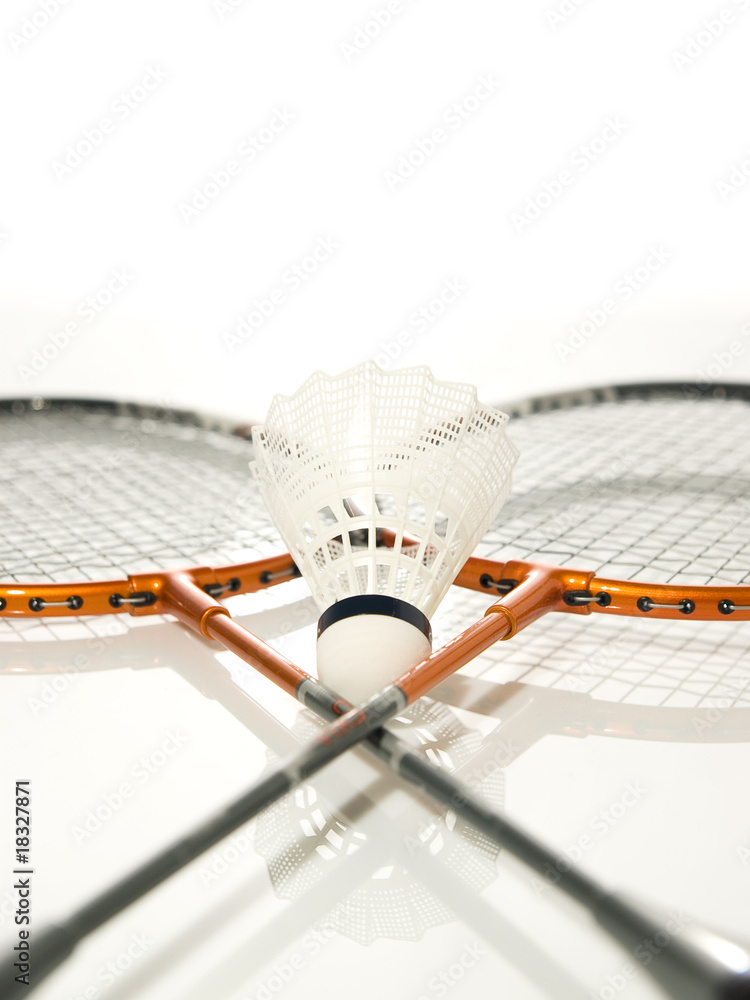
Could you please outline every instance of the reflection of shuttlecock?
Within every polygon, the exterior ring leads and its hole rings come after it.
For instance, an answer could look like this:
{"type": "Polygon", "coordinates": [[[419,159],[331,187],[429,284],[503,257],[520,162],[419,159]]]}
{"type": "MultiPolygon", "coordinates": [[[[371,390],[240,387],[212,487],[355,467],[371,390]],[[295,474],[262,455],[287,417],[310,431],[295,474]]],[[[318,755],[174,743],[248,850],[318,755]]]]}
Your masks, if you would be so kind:
{"type": "Polygon", "coordinates": [[[254,428],[255,472],[265,504],[323,613],[318,625],[318,671],[322,682],[357,704],[426,657],[431,651],[430,617],[507,496],[517,451],[505,434],[507,415],[479,403],[473,386],[435,381],[425,366],[386,372],[370,361],[335,378],[316,372],[292,397],[275,396],[264,425],[254,428]]]}
{"type": "MultiPolygon", "coordinates": [[[[381,861],[370,877],[351,887],[326,915],[324,924],[365,946],[380,938],[406,941],[420,939],[429,928],[455,920],[456,914],[439,894],[440,885],[414,876],[407,863],[416,848],[438,861],[440,881],[445,870],[472,892],[480,893],[497,879],[499,846],[452,811],[434,805],[417,830],[412,828],[413,839],[396,830],[389,846],[387,837],[371,842],[374,830],[367,813],[350,816],[329,808],[318,787],[305,783],[260,814],[255,831],[255,849],[266,860],[273,889],[280,898],[295,902],[309,896],[330,877],[340,860],[365,850],[381,861]]],[[[427,697],[420,699],[389,723],[389,728],[413,751],[450,772],[458,771],[462,780],[496,809],[503,809],[505,796],[505,773],[496,764],[499,755],[491,733],[484,740],[476,729],[468,728],[450,708],[427,697]]],[[[304,743],[318,735],[323,722],[303,711],[291,729],[304,743]]],[[[356,810],[361,804],[349,799],[346,808],[356,810]]]]}

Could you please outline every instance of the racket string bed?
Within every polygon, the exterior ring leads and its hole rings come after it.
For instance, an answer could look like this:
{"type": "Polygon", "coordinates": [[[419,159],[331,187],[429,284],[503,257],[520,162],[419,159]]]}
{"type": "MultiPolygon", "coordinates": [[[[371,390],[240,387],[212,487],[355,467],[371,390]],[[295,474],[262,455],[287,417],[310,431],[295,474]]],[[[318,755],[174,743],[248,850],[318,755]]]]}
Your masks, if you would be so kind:
{"type": "Polygon", "coordinates": [[[522,455],[528,455],[527,442],[532,443],[529,461],[520,460],[515,478],[516,488],[504,510],[503,520],[479,552],[490,557],[513,557],[575,565],[619,578],[699,585],[747,582],[750,556],[747,527],[750,503],[745,502],[750,444],[742,430],[747,421],[746,403],[725,401],[732,413],[718,412],[716,401],[690,406],[679,400],[604,404],[598,407],[594,431],[588,407],[556,411],[551,440],[545,437],[552,423],[549,413],[536,414],[513,429],[522,455]],[[534,447],[534,422],[544,425],[545,448],[534,447]],[[588,461],[569,441],[583,438],[589,451],[588,461]],[[553,469],[545,455],[554,454],[553,469]],[[700,427],[707,420],[706,405],[710,430],[700,427]],[[608,467],[608,454],[617,456],[608,467]],[[592,432],[597,446],[592,450],[592,432]]]}

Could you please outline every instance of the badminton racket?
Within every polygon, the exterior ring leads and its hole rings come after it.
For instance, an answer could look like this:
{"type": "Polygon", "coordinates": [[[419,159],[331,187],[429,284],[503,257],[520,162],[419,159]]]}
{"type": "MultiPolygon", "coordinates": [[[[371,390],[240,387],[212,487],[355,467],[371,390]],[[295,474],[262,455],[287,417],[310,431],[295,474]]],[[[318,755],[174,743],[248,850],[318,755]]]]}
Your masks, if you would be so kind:
{"type": "MultiPolygon", "coordinates": [[[[691,439],[686,420],[691,416],[698,439],[712,443],[713,458],[717,456],[716,439],[730,447],[718,449],[720,459],[729,455],[737,461],[730,469],[718,467],[723,478],[718,489],[719,506],[714,505],[715,523],[708,526],[722,543],[717,549],[725,557],[728,515],[730,542],[732,529],[741,528],[743,518],[735,511],[742,499],[742,483],[730,490],[732,480],[742,468],[741,457],[725,436],[727,427],[746,419],[743,392],[730,387],[723,390],[731,399],[694,400],[685,398],[685,393],[667,389],[629,389],[607,390],[567,400],[570,410],[580,420],[579,427],[589,431],[593,420],[606,455],[607,433],[629,457],[624,463],[628,479],[640,479],[635,490],[630,482],[624,496],[637,499],[636,510],[646,513],[649,528],[656,516],[661,518],[651,533],[661,546],[647,566],[641,568],[627,552],[623,564],[627,568],[630,579],[620,584],[600,571],[591,570],[575,573],[569,571],[542,569],[523,560],[508,561],[502,567],[490,562],[470,561],[458,581],[484,591],[510,592],[494,614],[463,633],[460,642],[451,644],[449,651],[436,653],[424,666],[408,674],[401,687],[409,701],[477,652],[484,646],[515,631],[547,610],[566,610],[577,616],[590,615],[595,611],[611,614],[634,614],[666,619],[693,616],[693,620],[727,621],[747,616],[747,588],[737,587],[737,569],[741,564],[742,545],[706,579],[706,566],[701,566],[703,587],[695,587],[695,581],[675,584],[674,563],[668,566],[669,540],[663,540],[664,526],[687,515],[689,528],[697,518],[705,532],[705,509],[694,510],[690,521],[690,496],[708,493],[705,483],[693,486],[689,469],[679,468],[683,490],[689,497],[677,510],[670,504],[660,511],[659,502],[671,492],[675,492],[675,469],[671,466],[672,483],[653,483],[660,475],[650,475],[632,451],[633,435],[637,439],[647,427],[653,432],[647,437],[651,459],[658,455],[663,462],[662,450],[667,446],[662,439],[661,446],[653,444],[658,429],[664,426],[665,408],[669,409],[672,420],[665,423],[678,441],[690,441],[690,448],[676,451],[684,466],[686,454],[696,454],[696,441],[691,439]],[[706,427],[717,415],[728,417],[716,438],[716,429],[706,431],[706,427]],[[665,574],[669,569],[672,573],[667,583],[653,583],[653,575],[665,574]],[[726,578],[733,575],[732,583],[727,583],[726,578]],[[630,433],[626,425],[634,425],[630,433]],[[649,495],[644,502],[644,490],[649,495]],[[634,467],[639,473],[632,475],[634,467]]],[[[197,440],[215,450],[220,439],[224,456],[242,454],[242,437],[226,435],[216,424],[206,428],[193,418],[182,416],[176,420],[168,415],[153,415],[131,409],[94,405],[48,405],[38,402],[36,409],[16,404],[10,408],[11,425],[16,431],[14,444],[24,449],[24,434],[17,429],[25,424],[25,446],[29,446],[28,427],[40,419],[41,441],[37,439],[37,455],[42,443],[55,452],[53,470],[43,469],[42,481],[46,485],[54,484],[57,500],[80,501],[78,505],[91,510],[91,492],[99,515],[96,526],[100,533],[92,553],[91,534],[83,531],[80,519],[73,518],[73,533],[78,565],[76,579],[64,571],[72,568],[69,555],[65,565],[60,538],[61,522],[58,505],[52,570],[43,568],[44,553],[40,553],[38,524],[34,526],[36,570],[45,580],[22,586],[23,572],[16,566],[18,583],[4,588],[3,596],[7,603],[3,613],[14,617],[14,626],[23,617],[68,616],[78,614],[107,612],[116,613],[127,609],[136,614],[156,613],[168,610],[195,623],[195,609],[200,602],[199,617],[203,619],[203,634],[222,635],[237,652],[235,635],[227,617],[202,595],[198,602],[195,582],[210,590],[232,592],[270,584],[295,572],[293,565],[283,556],[264,561],[249,571],[246,563],[224,561],[223,573],[202,569],[171,576],[167,573],[148,571],[128,574],[128,579],[116,578],[115,583],[89,579],[95,573],[101,576],[103,568],[113,565],[112,551],[104,551],[103,541],[112,544],[112,506],[103,495],[118,477],[117,472],[124,472],[132,490],[133,464],[151,470],[145,478],[153,494],[165,488],[155,478],[154,457],[166,460],[167,468],[174,472],[174,459],[181,446],[192,459],[193,482],[200,480],[203,488],[206,467],[195,461],[197,440]],[[90,451],[88,465],[81,461],[80,434],[88,438],[93,450],[93,468],[90,451]],[[112,423],[116,424],[121,448],[113,447],[111,440],[103,446],[101,438],[110,432],[112,423]],[[63,473],[60,464],[66,450],[77,456],[73,469],[63,473]],[[53,573],[56,580],[70,581],[65,583],[50,583],[49,578],[53,573]],[[143,455],[151,449],[144,446],[144,439],[157,454],[143,455]],[[71,420],[79,436],[71,432],[71,420]]],[[[140,511],[141,542],[147,543],[131,562],[138,568],[139,561],[185,562],[191,560],[182,550],[164,545],[166,540],[172,542],[182,535],[203,550],[217,536],[226,535],[226,495],[222,498],[220,493],[218,506],[222,516],[202,518],[199,531],[185,532],[184,510],[171,506],[160,530],[148,532],[148,517],[140,511]]],[[[403,700],[392,691],[376,711],[368,708],[365,724],[360,713],[360,726],[376,726],[388,712],[401,707],[403,700]]],[[[26,462],[22,464],[22,483],[28,494],[37,500],[37,509],[46,492],[30,485],[37,475],[27,453],[26,462]]],[[[134,554],[132,540],[124,538],[122,527],[117,526],[115,549],[117,557],[134,554]]],[[[547,407],[539,403],[530,408],[542,416],[553,406],[567,410],[558,398],[547,407]]],[[[346,721],[335,731],[345,733],[344,746],[352,742],[350,722],[346,721]]],[[[513,546],[513,539],[490,539],[486,540],[488,545],[500,544],[505,552],[513,546]]],[[[605,484],[611,489],[617,489],[617,480],[624,477],[616,471],[605,484]]],[[[565,437],[565,432],[560,426],[561,413],[555,413],[554,427],[565,437]]],[[[296,684],[294,671],[290,670],[284,682],[290,687],[296,684]]],[[[585,473],[574,450],[574,460],[571,467],[585,473]]],[[[16,535],[13,540],[21,558],[24,547],[16,535]]],[[[253,503],[247,493],[240,495],[248,508],[253,503]]],[[[685,568],[684,555],[686,545],[682,545],[679,556],[685,568]]],[[[622,516],[622,495],[616,514],[622,516]]],[[[263,541],[269,542],[274,534],[271,530],[263,541]]],[[[566,447],[570,448],[571,439],[569,427],[566,447]]],[[[27,508],[24,518],[26,529],[29,525],[27,508]]],[[[148,513],[153,513],[153,503],[147,503],[148,513]]],[[[158,509],[155,513],[157,528],[160,523],[158,509]]],[[[563,491],[570,485],[562,481],[563,491]]],[[[565,509],[566,518],[571,516],[570,510],[565,509]]],[[[168,471],[163,479],[172,479],[168,471]]],[[[593,561],[588,551],[586,561],[593,561]]],[[[610,537],[608,552],[613,548],[610,537]]],[[[683,532],[680,541],[690,532],[683,532]]]]}

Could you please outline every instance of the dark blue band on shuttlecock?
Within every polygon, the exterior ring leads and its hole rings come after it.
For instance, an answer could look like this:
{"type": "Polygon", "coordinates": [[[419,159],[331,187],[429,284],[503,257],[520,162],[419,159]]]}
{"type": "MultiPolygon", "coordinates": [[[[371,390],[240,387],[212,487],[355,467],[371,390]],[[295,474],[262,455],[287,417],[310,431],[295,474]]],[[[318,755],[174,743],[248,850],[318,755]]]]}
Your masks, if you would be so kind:
{"type": "Polygon", "coordinates": [[[420,630],[431,644],[432,640],[432,633],[429,620],[419,609],[407,602],[390,596],[365,594],[346,598],[330,606],[321,616],[318,623],[317,635],[318,639],[326,629],[338,621],[359,615],[381,615],[400,619],[407,622],[420,630]]]}

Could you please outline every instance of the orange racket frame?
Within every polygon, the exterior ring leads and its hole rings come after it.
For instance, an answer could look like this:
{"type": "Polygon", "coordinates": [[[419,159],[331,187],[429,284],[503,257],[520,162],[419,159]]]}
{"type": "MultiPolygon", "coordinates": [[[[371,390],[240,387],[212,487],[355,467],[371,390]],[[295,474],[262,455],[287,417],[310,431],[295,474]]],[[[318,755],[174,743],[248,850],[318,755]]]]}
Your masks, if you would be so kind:
{"type": "MultiPolygon", "coordinates": [[[[489,594],[493,588],[509,591],[489,607],[484,617],[397,681],[410,703],[498,640],[507,639],[545,613],[553,611],[585,615],[594,613],[677,619],[688,617],[704,621],[750,618],[750,586],[694,587],[649,584],[601,578],[592,573],[515,560],[504,563],[471,557],[455,579],[458,586],[489,594]]],[[[214,569],[206,567],[131,575],[128,579],[67,584],[0,585],[1,617],[71,616],[128,613],[135,615],[171,614],[205,637],[217,639],[243,659],[249,659],[265,673],[282,681],[283,686],[293,694],[299,681],[299,669],[234,622],[226,608],[215,599],[220,596],[258,591],[300,575],[290,555],[286,554],[247,564],[236,564],[214,569]]]]}

